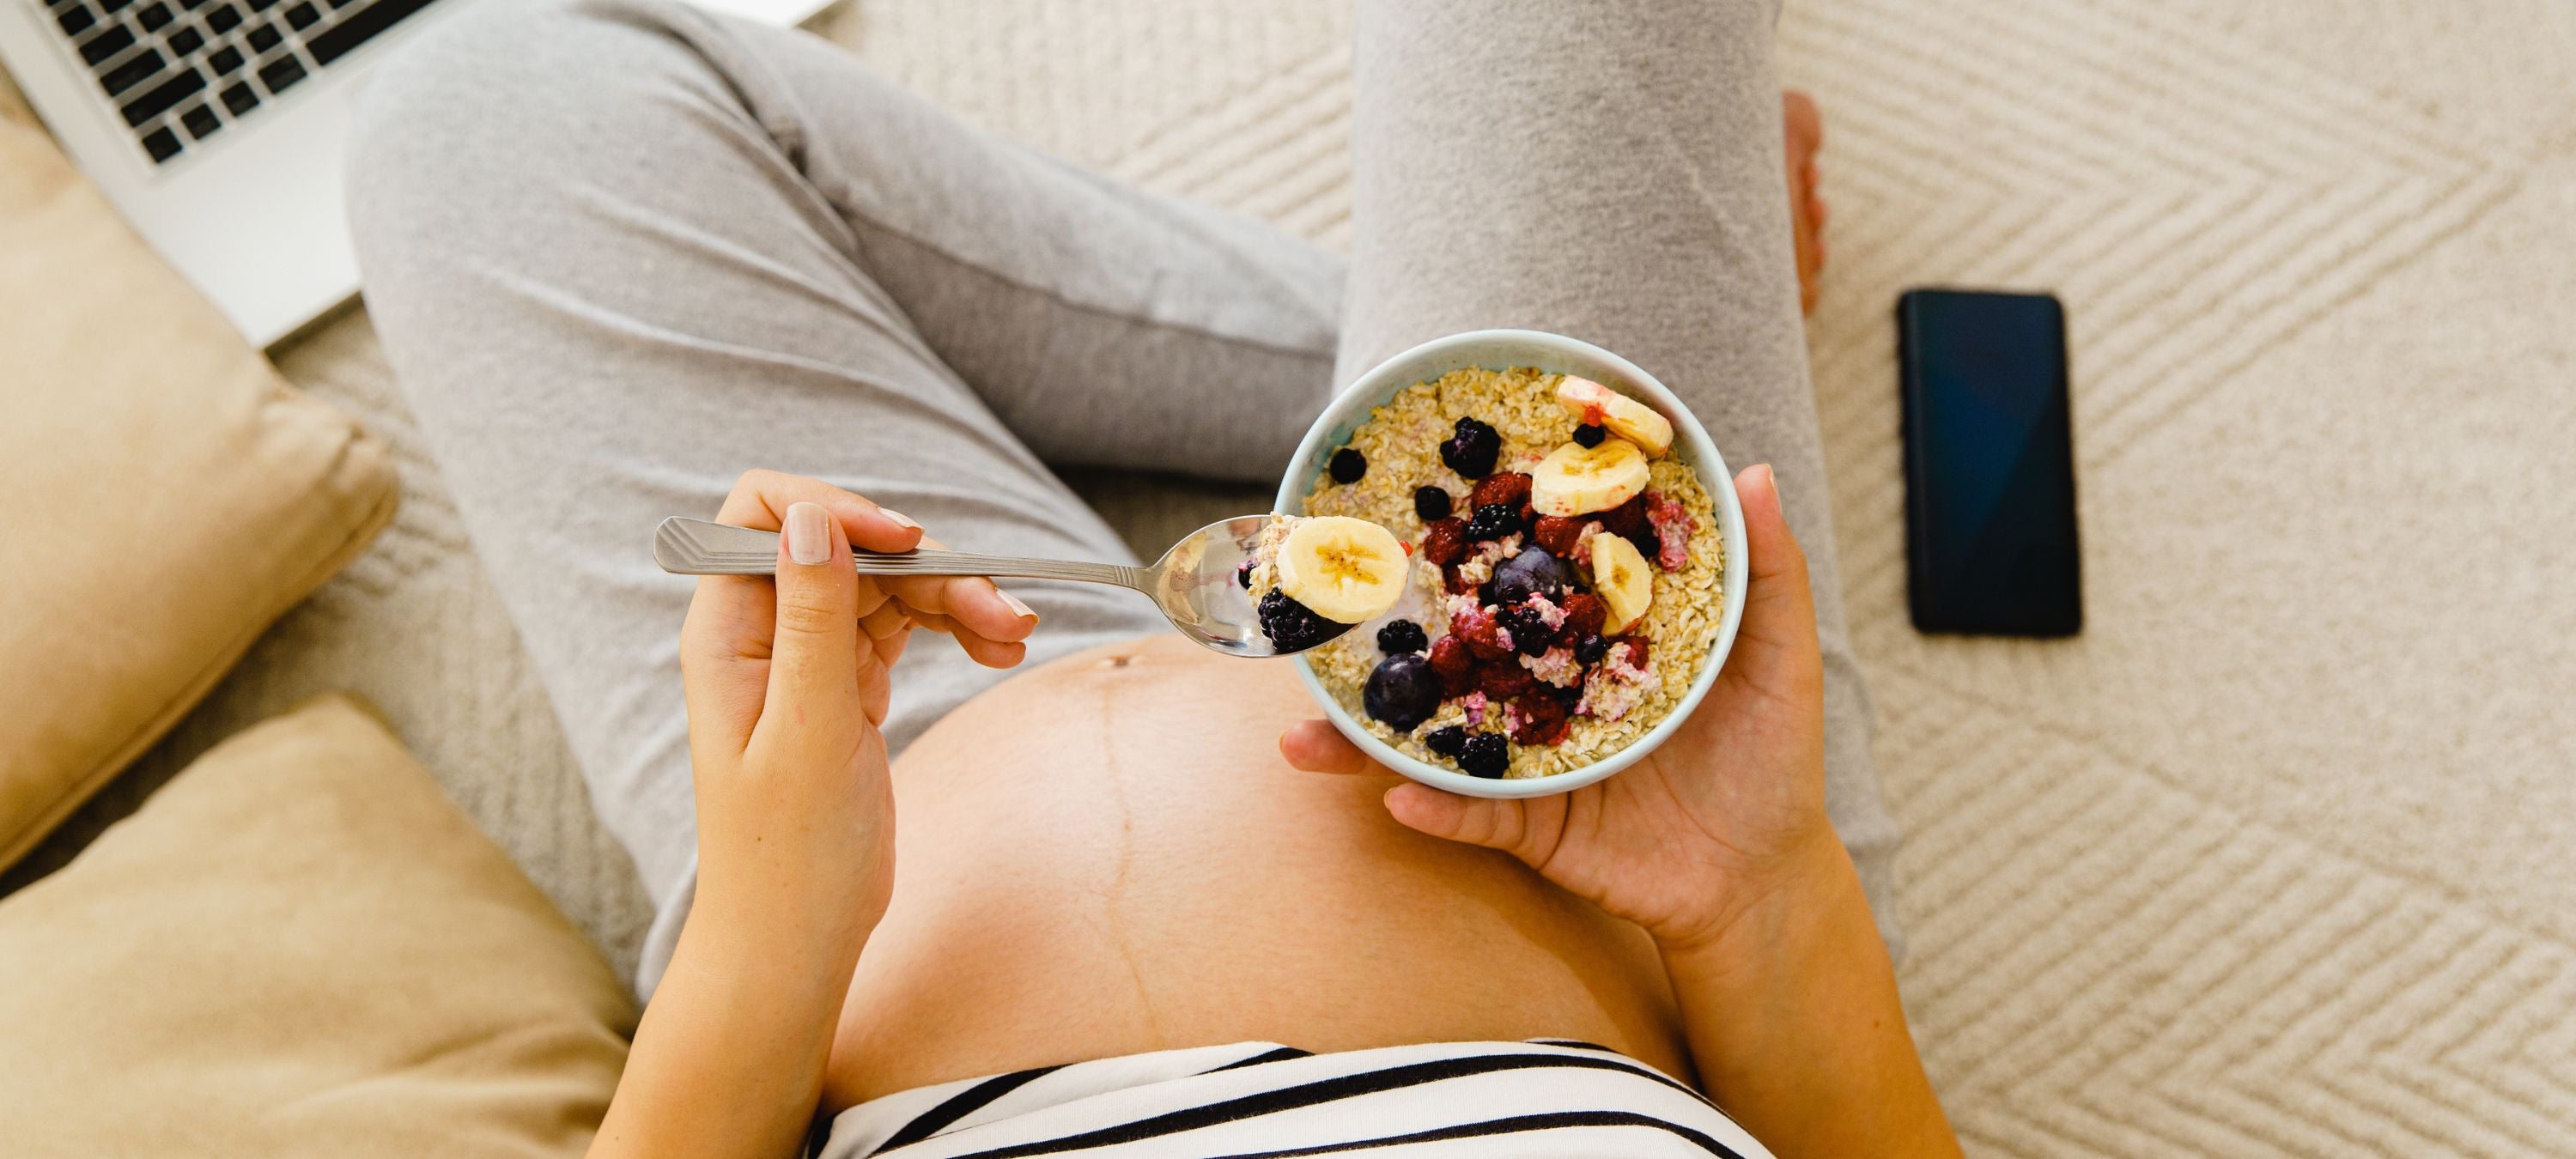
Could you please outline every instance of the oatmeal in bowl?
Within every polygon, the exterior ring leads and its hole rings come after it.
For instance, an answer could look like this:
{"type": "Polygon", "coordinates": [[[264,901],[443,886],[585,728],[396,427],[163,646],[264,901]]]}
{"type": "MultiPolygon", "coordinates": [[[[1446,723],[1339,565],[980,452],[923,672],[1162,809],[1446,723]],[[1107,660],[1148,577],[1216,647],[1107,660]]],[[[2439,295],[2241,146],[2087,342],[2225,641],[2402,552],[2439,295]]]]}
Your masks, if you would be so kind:
{"type": "Polygon", "coordinates": [[[1296,657],[1309,686],[1339,730],[1397,772],[1451,791],[1483,796],[1525,796],[1565,791],[1613,774],[1661,743],[1712,683],[1742,613],[1743,536],[1729,472],[1689,411],[1643,371],[1593,346],[1536,331],[1483,331],[1439,340],[1400,355],[1361,378],[1316,422],[1279,494],[1284,529],[1259,578],[1275,586],[1275,570],[1306,580],[1331,567],[1366,575],[1328,593],[1332,637],[1296,657]],[[1317,543],[1357,550],[1353,555],[1309,550],[1317,543]]]}

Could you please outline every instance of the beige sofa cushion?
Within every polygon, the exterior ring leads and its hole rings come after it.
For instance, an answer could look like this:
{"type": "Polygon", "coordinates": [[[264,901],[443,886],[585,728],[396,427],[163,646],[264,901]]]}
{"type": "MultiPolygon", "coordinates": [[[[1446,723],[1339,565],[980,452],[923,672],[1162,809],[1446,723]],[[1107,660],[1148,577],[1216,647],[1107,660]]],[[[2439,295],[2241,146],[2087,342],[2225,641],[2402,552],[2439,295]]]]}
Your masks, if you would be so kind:
{"type": "Polygon", "coordinates": [[[345,697],[326,697],[236,736],[206,754],[57,873],[0,902],[0,1152],[16,1157],[128,1154],[282,1156],[571,1156],[584,1150],[618,1078],[635,1018],[630,999],[605,962],[496,847],[480,834],[378,722],[345,697]]]}
{"type": "Polygon", "coordinates": [[[286,386],[205,301],[139,242],[43,134],[10,110],[1,111],[0,166],[0,513],[0,820],[0,866],[14,860],[177,721],[274,619],[354,557],[393,513],[396,481],[384,447],[343,414],[286,386]]]}

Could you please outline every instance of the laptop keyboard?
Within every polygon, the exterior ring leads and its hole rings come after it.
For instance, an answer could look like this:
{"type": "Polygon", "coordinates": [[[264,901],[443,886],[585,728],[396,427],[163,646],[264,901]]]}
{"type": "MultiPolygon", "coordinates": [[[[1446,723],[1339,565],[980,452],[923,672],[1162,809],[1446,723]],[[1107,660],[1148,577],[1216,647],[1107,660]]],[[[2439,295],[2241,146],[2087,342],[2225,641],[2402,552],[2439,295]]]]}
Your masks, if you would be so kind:
{"type": "Polygon", "coordinates": [[[139,144],[156,164],[168,163],[237,122],[432,2],[428,0],[36,0],[91,69],[104,95],[118,107],[139,144]]]}

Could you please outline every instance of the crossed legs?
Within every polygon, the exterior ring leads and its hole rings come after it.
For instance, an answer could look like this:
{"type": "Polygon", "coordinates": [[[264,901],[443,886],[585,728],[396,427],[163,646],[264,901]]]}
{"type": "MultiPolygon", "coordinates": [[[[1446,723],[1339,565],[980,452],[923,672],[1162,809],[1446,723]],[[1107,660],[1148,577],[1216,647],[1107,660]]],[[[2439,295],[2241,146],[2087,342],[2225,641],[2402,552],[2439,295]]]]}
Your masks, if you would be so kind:
{"type": "MultiPolygon", "coordinates": [[[[585,0],[454,20],[378,74],[354,152],[350,191],[370,309],[476,547],[533,656],[603,818],[632,854],[659,912],[638,985],[648,992],[686,911],[694,833],[675,637],[692,585],[656,571],[640,545],[661,514],[713,511],[739,471],[755,465],[827,478],[916,517],[960,549],[1107,559],[1127,556],[1117,537],[1052,475],[1050,466],[1103,465],[1245,480],[1271,480],[1333,386],[1408,344],[1456,330],[1518,324],[1576,335],[1628,355],[1684,394],[1733,460],[1773,462],[1814,565],[1828,665],[1828,769],[1835,819],[1884,912],[1893,834],[1869,767],[1867,705],[1841,623],[1816,425],[1805,369],[1766,5],[1755,3],[1560,4],[1363,4],[1358,51],[1357,248],[1349,263],[1236,216],[1136,191],[954,121],[812,37],[730,21],[662,0],[585,0]]],[[[1071,586],[1013,585],[1043,617],[1031,662],[1158,629],[1152,610],[1117,593],[1071,586]]],[[[939,716],[1003,677],[927,640],[902,661],[888,739],[898,751],[939,716]]]]}

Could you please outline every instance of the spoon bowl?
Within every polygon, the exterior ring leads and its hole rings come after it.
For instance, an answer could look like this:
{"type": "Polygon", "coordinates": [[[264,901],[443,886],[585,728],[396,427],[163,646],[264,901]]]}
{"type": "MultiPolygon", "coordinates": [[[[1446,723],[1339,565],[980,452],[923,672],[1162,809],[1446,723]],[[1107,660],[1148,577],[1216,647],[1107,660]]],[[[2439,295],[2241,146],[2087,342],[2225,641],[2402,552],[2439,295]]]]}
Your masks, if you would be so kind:
{"type": "MultiPolygon", "coordinates": [[[[927,549],[901,553],[853,552],[857,573],[876,576],[970,576],[1066,580],[1126,587],[1152,598],[1177,631],[1203,646],[1226,655],[1257,658],[1284,655],[1261,630],[1252,597],[1239,578],[1243,565],[1254,557],[1263,533],[1279,515],[1255,514],[1221,519],[1183,537],[1149,567],[1016,557],[927,549]]],[[[778,533],[673,516],[657,528],[654,559],[667,572],[692,575],[767,575],[775,572],[779,550],[778,533]]]]}

